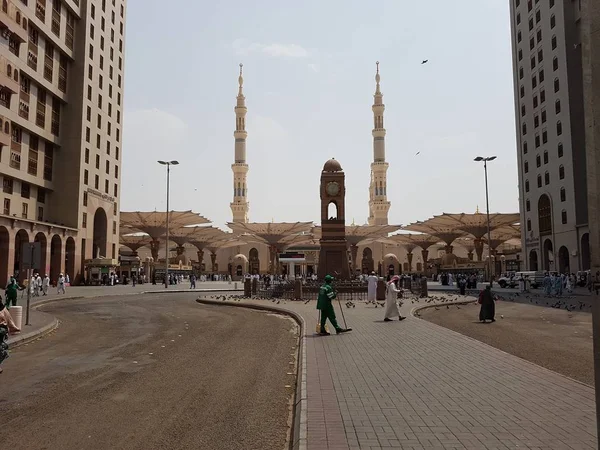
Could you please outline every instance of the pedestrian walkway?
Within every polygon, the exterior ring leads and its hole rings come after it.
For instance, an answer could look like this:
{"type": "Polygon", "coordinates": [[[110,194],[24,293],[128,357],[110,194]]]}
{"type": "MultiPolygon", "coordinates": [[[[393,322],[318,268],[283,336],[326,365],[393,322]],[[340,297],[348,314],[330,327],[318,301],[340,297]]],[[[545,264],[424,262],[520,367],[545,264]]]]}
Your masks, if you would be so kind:
{"type": "MultiPolygon", "coordinates": [[[[310,450],[375,450],[397,448],[417,450],[440,449],[574,449],[581,450],[597,448],[596,437],[594,390],[590,387],[449,330],[411,316],[403,322],[383,322],[383,309],[359,304],[354,308],[344,308],[346,322],[354,329],[351,333],[322,337],[314,335],[317,313],[314,303],[288,302],[277,306],[300,313],[306,321],[307,399],[306,447],[310,450]]],[[[404,305],[401,314],[409,316],[412,304],[404,305]]],[[[343,322],[336,304],[337,319],[343,322]]]]}

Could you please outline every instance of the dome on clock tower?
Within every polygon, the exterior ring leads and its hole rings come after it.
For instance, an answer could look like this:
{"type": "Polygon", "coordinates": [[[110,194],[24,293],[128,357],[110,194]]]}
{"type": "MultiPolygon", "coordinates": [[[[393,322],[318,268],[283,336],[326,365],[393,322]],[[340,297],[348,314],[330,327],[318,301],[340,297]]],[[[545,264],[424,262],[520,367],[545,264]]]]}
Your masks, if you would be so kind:
{"type": "Polygon", "coordinates": [[[343,171],[343,170],[340,163],[336,160],[333,158],[326,162],[323,168],[323,172],[339,172],[343,171]]]}

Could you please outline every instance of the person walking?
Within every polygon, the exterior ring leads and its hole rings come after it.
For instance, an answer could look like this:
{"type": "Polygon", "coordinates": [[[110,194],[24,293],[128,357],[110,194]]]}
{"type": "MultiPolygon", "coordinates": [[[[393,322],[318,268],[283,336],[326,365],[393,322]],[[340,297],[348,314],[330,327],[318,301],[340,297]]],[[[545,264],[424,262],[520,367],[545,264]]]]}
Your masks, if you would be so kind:
{"type": "Polygon", "coordinates": [[[46,274],[42,282],[42,288],[43,296],[45,296],[47,295],[50,284],[50,280],[48,275],[46,274]]]}
{"type": "Polygon", "coordinates": [[[7,285],[5,290],[6,304],[7,309],[10,309],[11,305],[13,306],[17,306],[18,287],[15,277],[11,277],[8,285],[7,285]]]}
{"type": "Polygon", "coordinates": [[[190,280],[190,289],[196,289],[196,278],[194,274],[191,274],[189,278],[190,280]]]}
{"type": "Polygon", "coordinates": [[[399,280],[399,275],[394,275],[387,284],[386,293],[385,312],[384,321],[388,322],[393,320],[394,317],[399,317],[400,322],[406,318],[400,315],[397,303],[398,293],[400,292],[395,283],[399,280]]]}
{"type": "Polygon", "coordinates": [[[57,294],[64,294],[66,293],[65,286],[65,278],[62,273],[60,273],[57,282],[57,294]]]}
{"type": "Polygon", "coordinates": [[[491,286],[488,285],[480,294],[479,298],[479,302],[481,305],[479,316],[479,320],[484,323],[488,320],[495,323],[495,302],[491,290],[491,286]]]}
{"type": "Polygon", "coordinates": [[[343,333],[352,330],[342,328],[337,322],[332,300],[336,298],[336,293],[331,284],[333,280],[333,276],[325,275],[324,284],[320,287],[317,303],[317,308],[320,312],[320,330],[319,334],[323,336],[330,335],[326,330],[325,327],[327,319],[331,322],[337,334],[343,333]]]}
{"type": "Polygon", "coordinates": [[[372,271],[370,276],[367,279],[368,287],[367,304],[372,303],[376,305],[376,293],[377,289],[378,277],[376,276],[374,271],[372,271]]]}

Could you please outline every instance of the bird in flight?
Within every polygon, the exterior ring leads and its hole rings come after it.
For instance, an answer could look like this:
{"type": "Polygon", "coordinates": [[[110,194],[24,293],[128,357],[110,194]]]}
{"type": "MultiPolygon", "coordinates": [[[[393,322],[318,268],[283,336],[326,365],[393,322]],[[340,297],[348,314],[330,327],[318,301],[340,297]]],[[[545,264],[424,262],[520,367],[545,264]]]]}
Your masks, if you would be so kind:
{"type": "Polygon", "coordinates": [[[420,152],[417,152],[415,156],[420,154],[422,152],[418,151],[420,152]]]}
{"type": "Polygon", "coordinates": [[[428,58],[427,60],[423,60],[421,64],[422,65],[428,63],[428,58]]]}

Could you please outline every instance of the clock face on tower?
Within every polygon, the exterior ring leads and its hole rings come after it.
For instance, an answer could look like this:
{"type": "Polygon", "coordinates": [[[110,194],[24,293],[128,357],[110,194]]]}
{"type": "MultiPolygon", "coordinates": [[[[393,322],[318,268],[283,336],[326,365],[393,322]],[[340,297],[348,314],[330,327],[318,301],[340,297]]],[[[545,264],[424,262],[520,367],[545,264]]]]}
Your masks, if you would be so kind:
{"type": "Polygon", "coordinates": [[[333,197],[338,195],[340,190],[340,185],[336,182],[329,182],[326,186],[326,191],[328,195],[333,197]]]}

